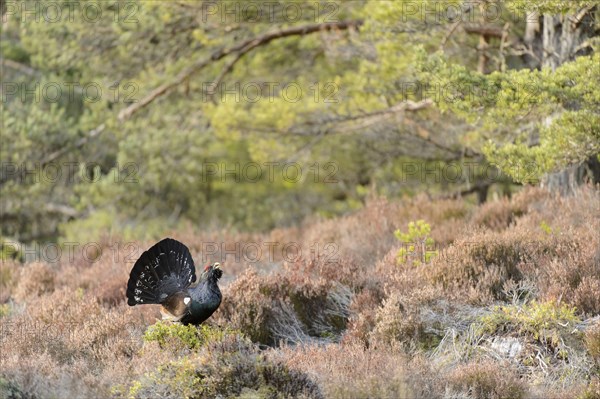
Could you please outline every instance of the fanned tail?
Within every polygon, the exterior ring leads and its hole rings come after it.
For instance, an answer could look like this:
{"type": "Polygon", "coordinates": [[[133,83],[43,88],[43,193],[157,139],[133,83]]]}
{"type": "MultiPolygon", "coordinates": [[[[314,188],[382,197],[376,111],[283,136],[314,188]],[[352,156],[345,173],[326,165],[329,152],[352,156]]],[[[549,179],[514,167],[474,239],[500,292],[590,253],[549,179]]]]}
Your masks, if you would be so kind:
{"type": "Polygon", "coordinates": [[[142,254],[135,264],[131,272],[127,287],[128,305],[133,306],[139,304],[160,304],[165,302],[167,298],[179,292],[184,291],[196,280],[195,267],[189,250],[185,245],[178,241],[170,238],[166,238],[156,244],[142,254]]]}

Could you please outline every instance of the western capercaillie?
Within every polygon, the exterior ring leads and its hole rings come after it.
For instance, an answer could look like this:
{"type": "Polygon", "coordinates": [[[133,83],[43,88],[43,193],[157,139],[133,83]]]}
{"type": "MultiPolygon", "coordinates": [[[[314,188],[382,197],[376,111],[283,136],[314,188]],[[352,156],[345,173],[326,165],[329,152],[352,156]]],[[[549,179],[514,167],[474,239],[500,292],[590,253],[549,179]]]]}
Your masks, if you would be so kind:
{"type": "Polygon", "coordinates": [[[217,283],[223,273],[219,263],[214,263],[205,267],[197,285],[190,287],[196,280],[195,268],[194,263],[188,248],[180,242],[169,237],[159,242],[143,253],[134,265],[131,271],[126,293],[129,306],[145,304],[162,304],[161,312],[164,318],[180,322],[184,324],[199,324],[209,318],[220,305],[222,296],[217,283]]]}

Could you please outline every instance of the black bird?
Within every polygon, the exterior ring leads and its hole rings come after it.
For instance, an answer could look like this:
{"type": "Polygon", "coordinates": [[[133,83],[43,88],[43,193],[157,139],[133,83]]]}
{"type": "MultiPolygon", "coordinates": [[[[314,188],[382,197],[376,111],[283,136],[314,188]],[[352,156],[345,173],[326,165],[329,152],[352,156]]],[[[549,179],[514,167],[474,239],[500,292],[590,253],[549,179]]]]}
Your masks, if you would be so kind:
{"type": "Polygon", "coordinates": [[[144,304],[161,304],[163,318],[178,321],[184,324],[200,324],[211,316],[221,303],[222,295],[217,283],[223,273],[218,262],[206,266],[198,284],[191,288],[191,284],[196,281],[195,266],[188,248],[180,242],[169,237],[159,242],[143,253],[134,265],[131,271],[126,293],[128,300],[128,305],[132,306],[144,304]]]}

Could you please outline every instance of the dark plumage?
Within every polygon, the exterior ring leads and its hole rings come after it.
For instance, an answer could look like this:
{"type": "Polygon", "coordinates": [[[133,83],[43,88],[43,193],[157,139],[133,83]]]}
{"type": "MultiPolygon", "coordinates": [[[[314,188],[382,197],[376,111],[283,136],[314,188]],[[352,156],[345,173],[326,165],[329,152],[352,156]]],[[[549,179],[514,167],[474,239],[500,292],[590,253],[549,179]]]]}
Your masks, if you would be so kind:
{"type": "Polygon", "coordinates": [[[170,238],[166,238],[159,242],[143,253],[132,268],[127,288],[128,305],[133,306],[141,304],[162,304],[163,317],[186,324],[199,324],[209,318],[220,305],[222,296],[217,283],[223,273],[218,263],[206,266],[198,284],[194,287],[190,287],[192,283],[196,281],[195,266],[188,248],[180,242],[170,238]]]}

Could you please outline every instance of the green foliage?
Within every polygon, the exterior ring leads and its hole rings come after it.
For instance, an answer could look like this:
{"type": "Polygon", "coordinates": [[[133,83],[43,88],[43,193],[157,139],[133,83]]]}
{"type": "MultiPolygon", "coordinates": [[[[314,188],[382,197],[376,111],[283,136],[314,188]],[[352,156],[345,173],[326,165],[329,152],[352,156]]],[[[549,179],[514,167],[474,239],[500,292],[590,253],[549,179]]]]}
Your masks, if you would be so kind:
{"type": "Polygon", "coordinates": [[[8,304],[1,304],[0,307],[0,318],[10,315],[11,311],[11,306],[8,304]]]}
{"type": "Polygon", "coordinates": [[[534,301],[521,306],[517,305],[498,306],[493,309],[492,313],[485,315],[480,318],[482,331],[487,333],[492,334],[499,330],[514,330],[521,334],[528,335],[552,348],[559,348],[563,343],[563,337],[571,334],[575,325],[581,321],[576,314],[576,309],[565,304],[558,303],[554,301],[542,302],[534,301]]]}
{"type": "Polygon", "coordinates": [[[438,252],[431,249],[434,244],[434,240],[430,236],[431,226],[423,220],[419,220],[415,222],[413,221],[408,223],[408,232],[403,234],[399,229],[394,232],[397,239],[400,240],[403,245],[399,250],[397,256],[397,260],[399,264],[406,263],[408,258],[417,258],[412,260],[412,263],[416,265],[422,262],[429,262],[438,252]]]}
{"type": "Polygon", "coordinates": [[[562,14],[576,11],[584,7],[591,7],[598,4],[597,0],[578,0],[575,2],[567,2],[560,0],[538,0],[534,1],[522,0],[508,0],[507,5],[511,8],[517,10],[521,10],[534,11],[542,13],[557,14],[562,14]]]}
{"type": "Polygon", "coordinates": [[[235,333],[231,330],[227,329],[224,330],[206,325],[197,326],[159,321],[148,328],[144,334],[144,340],[147,342],[156,342],[162,347],[169,345],[194,350],[211,341],[219,341],[226,335],[235,333]]]}
{"type": "Polygon", "coordinates": [[[546,221],[542,220],[540,223],[540,227],[545,233],[549,235],[554,234],[559,232],[559,229],[553,229],[546,221]]]}
{"type": "Polygon", "coordinates": [[[409,222],[408,227],[408,233],[403,233],[399,230],[395,230],[395,235],[401,242],[405,243],[409,243],[417,241],[423,241],[427,244],[433,244],[433,240],[429,236],[431,229],[430,225],[423,220],[419,220],[416,222],[409,222]]]}
{"type": "Polygon", "coordinates": [[[600,152],[600,116],[597,111],[597,105],[600,100],[600,89],[588,82],[600,80],[600,72],[596,66],[600,61],[600,54],[580,57],[559,67],[556,71],[512,70],[485,75],[459,65],[449,64],[437,53],[420,59],[421,79],[430,81],[437,87],[447,87],[455,89],[445,96],[436,98],[441,109],[454,112],[473,124],[479,141],[478,145],[490,162],[517,181],[525,183],[538,183],[544,173],[555,171],[570,165],[579,163],[600,152]],[[531,141],[538,139],[540,144],[531,146],[531,141]]]}

